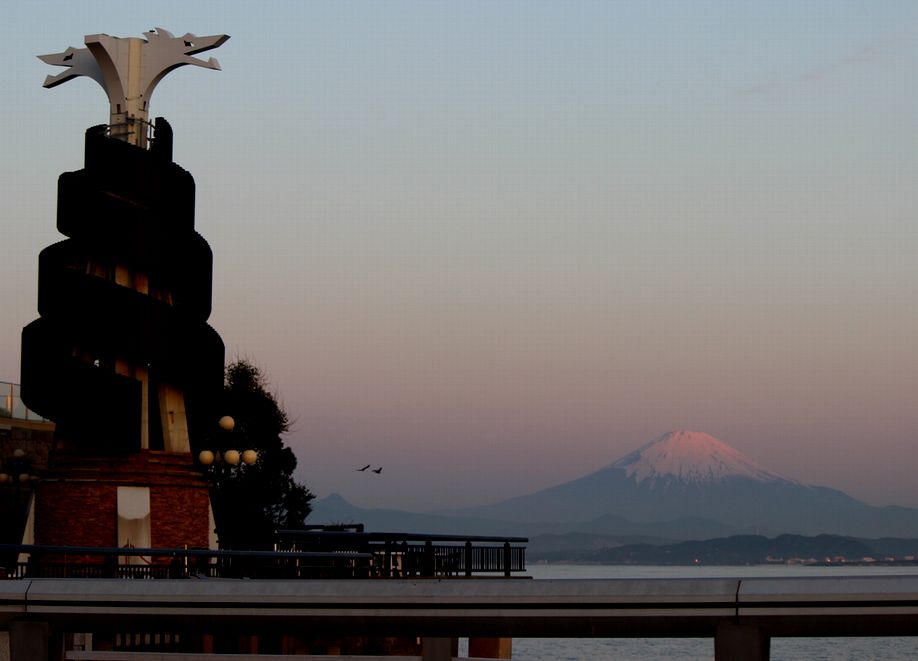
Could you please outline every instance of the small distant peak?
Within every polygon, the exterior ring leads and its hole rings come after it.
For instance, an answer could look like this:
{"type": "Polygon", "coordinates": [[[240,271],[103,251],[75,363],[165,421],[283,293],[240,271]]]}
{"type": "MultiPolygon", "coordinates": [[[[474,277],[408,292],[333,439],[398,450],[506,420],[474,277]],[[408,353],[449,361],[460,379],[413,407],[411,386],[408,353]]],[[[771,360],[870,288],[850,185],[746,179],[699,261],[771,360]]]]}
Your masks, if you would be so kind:
{"type": "Polygon", "coordinates": [[[779,476],[769,472],[734,448],[707,433],[687,430],[677,430],[666,433],[616,462],[613,467],[624,469],[627,475],[639,483],[649,480],[654,481],[661,479],[674,480],[697,484],[715,482],[734,477],[743,477],[763,482],[786,481],[779,476]]]}
{"type": "Polygon", "coordinates": [[[319,500],[324,504],[332,504],[351,505],[346,499],[337,492],[334,492],[319,500]]]}

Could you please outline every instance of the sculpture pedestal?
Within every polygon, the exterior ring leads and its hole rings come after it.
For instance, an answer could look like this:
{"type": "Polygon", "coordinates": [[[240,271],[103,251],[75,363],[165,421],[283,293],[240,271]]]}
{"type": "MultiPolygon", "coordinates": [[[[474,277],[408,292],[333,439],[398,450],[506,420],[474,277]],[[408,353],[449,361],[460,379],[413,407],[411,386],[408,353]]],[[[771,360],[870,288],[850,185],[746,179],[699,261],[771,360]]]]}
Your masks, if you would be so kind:
{"type": "Polygon", "coordinates": [[[42,545],[155,548],[215,548],[208,485],[188,453],[170,453],[158,451],[142,451],[128,456],[106,457],[77,454],[57,454],[35,492],[34,543],[42,545]]]}

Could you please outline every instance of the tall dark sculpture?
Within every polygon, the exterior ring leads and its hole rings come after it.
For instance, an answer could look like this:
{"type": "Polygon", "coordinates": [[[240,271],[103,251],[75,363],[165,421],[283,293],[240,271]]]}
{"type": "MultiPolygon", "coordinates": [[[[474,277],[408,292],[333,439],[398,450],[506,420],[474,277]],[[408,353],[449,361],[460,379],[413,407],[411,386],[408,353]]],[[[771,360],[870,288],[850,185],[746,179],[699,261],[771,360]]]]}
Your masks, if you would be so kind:
{"type": "Polygon", "coordinates": [[[22,398],[28,407],[56,423],[55,446],[48,472],[37,491],[34,518],[35,542],[56,544],[157,546],[206,545],[210,536],[206,486],[192,462],[192,454],[219,416],[216,405],[223,388],[224,346],[217,332],[206,323],[211,311],[212,255],[209,245],[194,229],[195,184],[191,175],[172,161],[173,130],[165,120],[147,121],[150,93],[165,73],[185,63],[219,69],[215,59],[204,62],[189,55],[221,45],[228,37],[175,37],[160,28],[142,38],[119,39],[103,35],[86,36],[87,47],[41,57],[46,62],[72,68],[44,82],[48,88],[82,74],[100,82],[109,96],[111,124],[87,130],[84,169],[60,175],[58,186],[57,229],[68,238],[43,250],[39,256],[38,319],[24,328],[22,338],[22,398]]]}
{"type": "Polygon", "coordinates": [[[31,409],[56,422],[58,439],[70,449],[121,454],[147,449],[189,451],[192,431],[202,423],[194,415],[212,408],[213,398],[221,392],[224,357],[222,340],[206,322],[211,312],[212,253],[206,241],[194,229],[194,182],[190,174],[171,161],[172,134],[168,124],[159,118],[148,150],[110,137],[106,125],[87,130],[85,169],[60,175],[58,189],[58,230],[68,238],[43,250],[39,257],[38,319],[24,328],[22,351],[22,397],[31,409]]]}

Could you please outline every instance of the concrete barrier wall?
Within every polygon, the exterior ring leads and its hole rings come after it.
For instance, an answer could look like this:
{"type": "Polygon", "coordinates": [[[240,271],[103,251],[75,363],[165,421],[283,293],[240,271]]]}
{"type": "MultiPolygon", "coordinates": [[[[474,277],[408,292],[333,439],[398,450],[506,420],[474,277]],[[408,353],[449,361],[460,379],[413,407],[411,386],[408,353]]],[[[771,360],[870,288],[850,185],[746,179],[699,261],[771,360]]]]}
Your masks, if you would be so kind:
{"type": "Polygon", "coordinates": [[[478,637],[714,637],[717,659],[767,659],[771,636],[918,636],[918,576],[763,579],[694,579],[548,580],[494,579],[468,580],[334,580],[312,581],[37,579],[0,582],[0,630],[18,622],[48,623],[52,631],[111,631],[129,624],[132,628],[161,627],[198,633],[223,629],[246,634],[285,631],[321,631],[323,635],[414,636],[429,638],[478,637]]]}

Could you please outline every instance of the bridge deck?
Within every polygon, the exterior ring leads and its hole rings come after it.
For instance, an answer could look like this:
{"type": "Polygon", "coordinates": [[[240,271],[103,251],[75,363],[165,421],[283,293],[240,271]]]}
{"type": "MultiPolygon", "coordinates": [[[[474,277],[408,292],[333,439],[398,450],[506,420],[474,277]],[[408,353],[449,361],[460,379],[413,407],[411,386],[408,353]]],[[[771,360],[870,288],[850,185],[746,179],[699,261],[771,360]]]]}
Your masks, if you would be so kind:
{"type": "Polygon", "coordinates": [[[392,635],[461,635],[531,637],[653,637],[710,637],[722,620],[754,622],[773,636],[918,635],[918,576],[752,579],[484,580],[335,580],[313,581],[37,579],[0,582],[0,628],[6,628],[12,619],[41,620],[80,631],[120,624],[119,620],[167,622],[200,630],[201,622],[232,622],[233,628],[272,629],[294,622],[321,625],[324,631],[385,631],[392,635]]]}
{"type": "Polygon", "coordinates": [[[718,658],[766,659],[770,637],[817,636],[918,636],[918,576],[852,577],[721,579],[518,580],[511,579],[463,580],[416,579],[295,581],[202,579],[189,580],[26,579],[19,581],[0,581],[0,630],[16,622],[41,622],[58,631],[112,631],[129,624],[133,628],[166,626],[174,630],[252,633],[287,631],[320,631],[325,635],[369,635],[433,637],[713,637],[718,658]],[[753,655],[742,651],[751,644],[761,649],[753,655]]]}

